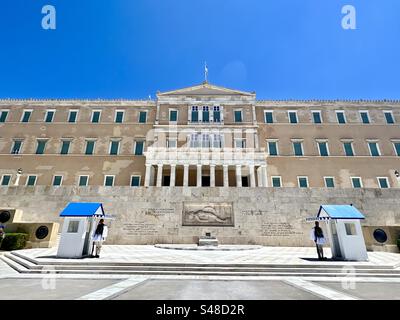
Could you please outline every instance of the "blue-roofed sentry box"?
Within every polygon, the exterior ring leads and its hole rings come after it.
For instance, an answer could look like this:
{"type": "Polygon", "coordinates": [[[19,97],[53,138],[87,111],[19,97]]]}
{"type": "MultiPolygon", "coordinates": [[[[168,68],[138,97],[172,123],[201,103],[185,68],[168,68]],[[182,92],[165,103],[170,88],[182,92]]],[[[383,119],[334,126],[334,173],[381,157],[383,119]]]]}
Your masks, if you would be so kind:
{"type": "Polygon", "coordinates": [[[338,259],[354,261],[364,261],[368,260],[367,252],[362,230],[360,221],[366,218],[357,208],[352,205],[321,205],[317,215],[315,218],[307,219],[313,221],[317,220],[326,222],[326,228],[331,248],[333,258],[338,259]]]}
{"type": "Polygon", "coordinates": [[[68,204],[66,208],[60,213],[60,217],[64,218],[61,237],[58,249],[57,256],[63,258],[81,258],[90,254],[90,251],[92,247],[92,236],[99,220],[105,217],[104,209],[101,203],[80,203],[74,202],[68,204]]]}

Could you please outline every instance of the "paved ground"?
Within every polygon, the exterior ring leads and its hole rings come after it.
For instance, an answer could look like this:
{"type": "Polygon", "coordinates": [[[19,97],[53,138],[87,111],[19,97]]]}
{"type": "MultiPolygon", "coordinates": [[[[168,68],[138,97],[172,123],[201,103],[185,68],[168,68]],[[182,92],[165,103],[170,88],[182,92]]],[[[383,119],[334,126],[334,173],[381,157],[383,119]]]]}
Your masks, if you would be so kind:
{"type": "MultiPolygon", "coordinates": [[[[205,251],[183,250],[176,250],[157,248],[150,245],[136,245],[129,246],[125,245],[114,245],[112,246],[103,246],[101,257],[98,261],[111,263],[115,262],[166,263],[182,263],[245,264],[303,264],[315,265],[316,261],[316,250],[312,247],[264,247],[254,250],[232,251],[205,251]]],[[[357,262],[358,265],[383,265],[400,266],[400,254],[381,252],[368,252],[369,261],[363,262],[357,262]]],[[[49,262],[53,261],[56,254],[56,248],[42,249],[20,250],[19,252],[43,262],[49,262]]],[[[330,265],[334,264],[351,265],[356,264],[351,262],[317,261],[320,264],[325,264],[330,265]]],[[[327,257],[331,256],[330,249],[326,247],[325,252],[327,257]]],[[[72,261],[67,259],[57,259],[57,262],[72,261]]],[[[93,259],[80,259],[80,261],[91,260],[93,263],[93,259]]]]}
{"type": "MultiPolygon", "coordinates": [[[[192,299],[241,300],[254,299],[259,300],[280,299],[310,300],[327,299],[337,300],[380,299],[400,300],[400,278],[388,277],[348,277],[344,276],[335,278],[315,275],[307,277],[279,276],[224,276],[223,281],[220,276],[160,275],[137,275],[139,276],[96,274],[20,274],[0,260],[0,300],[33,299],[75,299],[90,300],[113,299],[123,300],[130,299],[181,300],[192,299]]],[[[162,249],[151,246],[105,246],[101,258],[95,260],[101,263],[116,262],[157,263],[187,263],[286,264],[314,265],[318,263],[351,265],[353,262],[315,262],[314,248],[281,248],[265,247],[256,250],[234,251],[220,251],[216,252],[162,249]]],[[[369,261],[360,264],[380,266],[400,267],[400,254],[369,252],[369,261]]],[[[33,258],[43,261],[54,261],[55,249],[35,249],[22,251],[33,258]]],[[[78,261],[84,263],[89,260],[83,259],[78,261]]]]}

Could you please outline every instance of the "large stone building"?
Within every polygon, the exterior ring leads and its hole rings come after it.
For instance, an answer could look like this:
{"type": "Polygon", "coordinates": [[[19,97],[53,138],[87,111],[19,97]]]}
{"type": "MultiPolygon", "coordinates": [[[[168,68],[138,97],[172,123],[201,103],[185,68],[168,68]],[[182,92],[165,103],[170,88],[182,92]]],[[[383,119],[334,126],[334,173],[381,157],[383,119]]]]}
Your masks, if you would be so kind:
{"type": "Polygon", "coordinates": [[[16,178],[16,169],[23,168],[23,174],[19,183],[27,185],[128,186],[166,186],[293,187],[376,188],[399,187],[395,174],[400,168],[400,103],[396,101],[257,101],[254,93],[236,91],[205,83],[189,88],[157,94],[157,101],[93,100],[0,100],[0,163],[1,185],[13,184],[16,178]]]}
{"type": "Polygon", "coordinates": [[[193,242],[195,237],[210,229],[224,243],[250,243],[292,245],[307,245],[308,233],[305,218],[315,213],[319,205],[325,203],[354,203],[367,214],[366,226],[400,226],[399,197],[400,180],[395,176],[400,167],[400,101],[256,101],[256,94],[215,86],[206,82],[196,86],[158,94],[155,100],[0,100],[0,194],[3,206],[23,208],[27,220],[48,219],[58,221],[58,213],[70,201],[100,201],[117,217],[109,236],[113,243],[193,242]],[[19,167],[24,171],[16,178],[19,167]]]}

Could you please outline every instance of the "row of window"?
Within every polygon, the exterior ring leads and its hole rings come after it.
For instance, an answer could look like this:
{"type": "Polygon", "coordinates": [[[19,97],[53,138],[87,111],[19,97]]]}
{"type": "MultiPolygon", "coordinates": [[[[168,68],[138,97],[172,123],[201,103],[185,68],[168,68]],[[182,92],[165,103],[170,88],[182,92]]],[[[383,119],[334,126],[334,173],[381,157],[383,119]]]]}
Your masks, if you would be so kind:
{"type": "MultiPolygon", "coordinates": [[[[268,154],[271,156],[279,156],[279,149],[277,140],[267,140],[268,154]]],[[[320,156],[324,156],[326,157],[330,155],[328,142],[324,140],[318,140],[317,143],[319,154],[320,156]]],[[[380,149],[378,141],[367,141],[368,148],[371,156],[382,156],[380,149]]],[[[292,141],[293,153],[296,156],[304,156],[303,141],[292,141]]],[[[355,154],[352,141],[343,141],[343,148],[345,156],[351,157],[356,155],[355,154]]],[[[394,151],[397,156],[400,156],[400,140],[393,143],[394,151]]]]}
{"type": "MultiPolygon", "coordinates": [[[[390,188],[390,185],[388,177],[376,177],[379,188],[385,189],[390,188]]],[[[308,176],[297,176],[298,188],[309,188],[308,176]]],[[[353,188],[363,188],[362,177],[350,177],[351,184],[353,188]]],[[[324,177],[324,184],[326,188],[335,188],[336,184],[335,183],[335,177],[324,177]]],[[[272,176],[271,179],[272,187],[282,187],[282,178],[279,176],[272,176]]]]}
{"type": "MultiPolygon", "coordinates": [[[[318,110],[313,110],[315,111],[311,111],[314,124],[319,124],[323,123],[322,111],[318,110]]],[[[346,124],[347,122],[346,116],[344,110],[335,110],[337,123],[342,124],[346,124]]],[[[360,119],[363,124],[370,124],[371,122],[370,116],[368,110],[359,111],[360,119]]],[[[395,124],[395,118],[392,110],[383,111],[385,119],[387,124],[395,124]]],[[[288,120],[290,124],[295,124],[299,123],[297,111],[293,110],[294,111],[288,111],[288,120]]],[[[264,122],[271,124],[275,122],[274,115],[273,111],[264,111],[264,122]]]]}
{"type": "MultiPolygon", "coordinates": [[[[379,188],[385,189],[390,188],[390,185],[388,177],[376,177],[379,188]]],[[[309,188],[308,176],[298,176],[298,188],[309,188]]],[[[89,175],[79,175],[77,185],[82,187],[89,185],[89,175]]],[[[351,177],[350,180],[353,188],[363,188],[363,185],[361,177],[351,177]]],[[[130,185],[133,187],[139,187],[141,182],[141,175],[131,175],[130,185]]],[[[115,175],[105,175],[103,186],[114,186],[115,180],[115,175]]],[[[324,177],[324,184],[326,188],[335,188],[336,186],[334,177],[324,177]]],[[[282,187],[282,178],[279,176],[272,176],[271,179],[272,187],[282,187]]],[[[52,186],[61,186],[63,181],[63,175],[53,175],[52,186]]],[[[26,182],[26,186],[35,186],[37,182],[37,175],[28,175],[26,182]]],[[[1,184],[3,186],[9,186],[11,182],[12,175],[8,174],[2,175],[1,184]]]]}
{"type": "MultiPolygon", "coordinates": [[[[86,142],[84,152],[85,155],[93,155],[95,152],[95,148],[96,140],[92,139],[88,139],[86,142]]],[[[118,155],[120,148],[120,140],[111,140],[109,147],[109,155],[118,155]]],[[[135,140],[133,154],[136,155],[143,155],[144,149],[145,140],[135,140]]],[[[38,139],[35,154],[44,154],[48,140],[49,139],[38,139]]],[[[69,154],[70,148],[73,140],[62,140],[61,143],[60,154],[65,155],[69,154]]],[[[23,140],[14,140],[14,142],[11,150],[11,154],[21,154],[23,140]]]]}
{"type": "MultiPolygon", "coordinates": [[[[79,175],[77,185],[80,186],[89,186],[89,175],[79,175]]],[[[141,175],[131,175],[130,185],[133,187],[139,187],[141,182],[141,175]]],[[[104,175],[104,186],[114,186],[115,179],[115,175],[104,175]]],[[[2,176],[0,186],[8,186],[11,184],[12,174],[6,174],[2,176]]],[[[52,186],[61,186],[63,182],[63,175],[53,175],[52,186]]],[[[37,175],[28,175],[26,181],[26,186],[35,186],[37,182],[37,175]]]]}
{"type": "MultiPolygon", "coordinates": [[[[76,123],[78,120],[79,110],[70,110],[66,119],[68,123],[76,123]]],[[[115,110],[114,121],[116,123],[123,123],[125,115],[125,110],[115,110]]],[[[47,110],[43,121],[47,123],[53,123],[56,111],[57,110],[47,110]]],[[[95,123],[100,123],[101,119],[101,115],[102,111],[100,110],[94,110],[93,109],[90,122],[95,123]]],[[[24,110],[21,118],[19,122],[25,123],[29,122],[32,116],[33,110],[24,110]]],[[[138,122],[141,123],[147,123],[148,119],[147,111],[139,111],[138,122]]],[[[9,110],[0,110],[0,123],[6,122],[9,114],[9,110]]]]}
{"type": "MultiPolygon", "coordinates": [[[[189,114],[189,122],[196,123],[200,122],[205,123],[214,122],[218,123],[223,122],[223,114],[220,106],[211,107],[205,106],[201,108],[193,105],[189,114]]],[[[312,111],[312,119],[315,124],[323,124],[322,111],[317,110],[312,111]]],[[[347,122],[346,115],[344,110],[336,110],[336,119],[339,124],[346,124],[347,122]]],[[[370,116],[368,110],[359,111],[361,123],[370,124],[371,122],[370,116]]],[[[395,118],[392,110],[387,110],[383,112],[387,124],[395,124],[395,118]]],[[[293,110],[288,112],[288,123],[295,124],[299,123],[297,111],[293,110]]],[[[69,110],[67,122],[72,123],[76,123],[77,122],[79,110],[69,110]]],[[[114,123],[122,123],[124,119],[125,110],[115,110],[114,123]]],[[[92,110],[91,121],[93,123],[100,123],[102,110],[92,110]]],[[[264,111],[264,122],[271,124],[275,122],[273,111],[268,111],[264,111]]],[[[49,123],[53,122],[56,110],[47,110],[44,118],[44,122],[49,123]]],[[[169,122],[178,122],[178,109],[169,109],[169,122]]],[[[29,122],[32,114],[33,110],[24,110],[20,121],[24,123],[29,122]]],[[[234,111],[234,122],[239,123],[243,122],[243,111],[240,109],[234,111]]],[[[148,120],[147,111],[139,111],[138,122],[141,123],[147,123],[148,120]]],[[[10,110],[0,110],[0,122],[6,122],[10,110]]]]}

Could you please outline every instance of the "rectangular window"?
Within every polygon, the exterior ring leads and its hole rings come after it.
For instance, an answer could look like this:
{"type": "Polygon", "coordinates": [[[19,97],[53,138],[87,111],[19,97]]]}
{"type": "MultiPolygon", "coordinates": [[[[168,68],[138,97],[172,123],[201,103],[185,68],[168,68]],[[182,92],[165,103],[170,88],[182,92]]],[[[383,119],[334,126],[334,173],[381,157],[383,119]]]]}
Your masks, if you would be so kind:
{"type": "Polygon", "coordinates": [[[89,176],[85,175],[81,175],[80,177],[79,175],[78,186],[82,187],[84,186],[88,186],[89,176]]]}
{"type": "Polygon", "coordinates": [[[146,123],[147,121],[147,112],[145,111],[140,111],[139,114],[139,123],[146,123]]]}
{"type": "Polygon", "coordinates": [[[191,122],[197,122],[199,121],[198,106],[192,106],[191,115],[191,122]]]}
{"type": "Polygon", "coordinates": [[[387,124],[394,124],[395,122],[394,118],[393,113],[392,111],[384,111],[384,113],[387,124]]]}
{"type": "Polygon", "coordinates": [[[220,107],[218,106],[214,106],[213,109],[213,121],[218,123],[221,122],[221,114],[220,107]]]}
{"type": "Polygon", "coordinates": [[[53,184],[51,185],[56,186],[61,186],[62,184],[62,182],[63,176],[59,175],[55,175],[53,178],[53,184]]]}
{"type": "Polygon", "coordinates": [[[239,123],[242,122],[243,118],[242,120],[242,111],[240,110],[235,110],[234,113],[234,121],[235,123],[239,123]]]}
{"type": "Polygon", "coordinates": [[[351,236],[357,235],[356,230],[355,224],[353,223],[345,223],[345,225],[346,235],[351,236]]]}
{"type": "Polygon", "coordinates": [[[122,123],[124,118],[124,111],[116,111],[115,114],[115,123],[122,123]]]}
{"type": "Polygon", "coordinates": [[[282,186],[281,179],[281,177],[274,177],[270,178],[272,179],[272,187],[276,187],[277,188],[282,186]]]}
{"type": "Polygon", "coordinates": [[[142,177],[138,176],[131,176],[131,186],[134,187],[139,187],[140,185],[140,178],[142,177]]]}
{"type": "Polygon", "coordinates": [[[352,177],[351,179],[353,188],[362,188],[362,182],[360,177],[352,177]]]}
{"type": "Polygon", "coordinates": [[[170,110],[169,115],[169,121],[172,122],[177,122],[178,118],[178,111],[176,110],[170,110]]]}
{"type": "Polygon", "coordinates": [[[177,139],[175,138],[168,138],[167,143],[167,148],[176,148],[177,146],[177,139]]]}
{"type": "Polygon", "coordinates": [[[313,119],[314,123],[317,124],[321,124],[322,122],[322,120],[321,111],[312,111],[313,119]]]}
{"type": "Polygon", "coordinates": [[[27,181],[26,185],[29,186],[35,186],[35,184],[36,186],[37,176],[33,175],[29,175],[27,179],[27,181]]]}
{"type": "Polygon", "coordinates": [[[367,124],[371,123],[370,122],[369,115],[368,111],[360,111],[360,115],[362,122],[362,123],[367,124]]]}
{"type": "Polygon", "coordinates": [[[114,176],[110,175],[106,175],[104,181],[104,186],[109,187],[115,186],[114,185],[114,176]]]}
{"type": "Polygon", "coordinates": [[[387,177],[379,177],[377,178],[378,182],[380,188],[385,189],[390,188],[389,181],[387,177]]]}
{"type": "Polygon", "coordinates": [[[296,124],[298,123],[297,112],[295,111],[288,111],[289,122],[292,124],[296,124]]]}
{"type": "Polygon", "coordinates": [[[22,145],[22,140],[14,140],[14,142],[11,150],[11,154],[19,154],[21,153],[22,145]]]}
{"type": "Polygon", "coordinates": [[[43,154],[45,150],[45,145],[46,147],[47,140],[37,140],[37,143],[36,154],[43,154]]]}
{"type": "Polygon", "coordinates": [[[212,144],[213,148],[222,148],[222,136],[219,134],[213,134],[212,137],[212,144]]]}
{"type": "Polygon", "coordinates": [[[306,177],[298,177],[298,184],[299,188],[308,188],[308,178],[306,177]]]}
{"type": "Polygon", "coordinates": [[[202,115],[202,121],[206,123],[210,122],[210,116],[209,107],[207,106],[203,106],[202,115]]]}
{"type": "Polygon", "coordinates": [[[397,156],[400,156],[400,142],[395,142],[393,143],[395,151],[395,152],[397,156]]]}
{"type": "Polygon", "coordinates": [[[202,141],[202,148],[210,148],[210,135],[208,134],[203,134],[201,135],[202,141]]]}
{"type": "Polygon", "coordinates": [[[343,145],[346,157],[347,156],[354,156],[353,145],[352,147],[352,142],[344,142],[343,145]]]}
{"type": "Polygon", "coordinates": [[[119,143],[121,142],[117,141],[111,141],[110,144],[110,150],[109,154],[112,155],[118,155],[119,147],[119,143]]]}
{"type": "Polygon", "coordinates": [[[192,148],[196,148],[200,147],[200,142],[201,134],[198,134],[194,133],[196,134],[191,134],[190,137],[190,147],[192,148]]]}
{"type": "Polygon", "coordinates": [[[337,120],[339,124],[344,124],[346,123],[346,119],[344,111],[336,111],[337,120]]]}
{"type": "Polygon", "coordinates": [[[68,122],[71,123],[76,123],[77,119],[78,111],[76,110],[71,110],[69,111],[68,122]]]}
{"type": "Polygon", "coordinates": [[[47,110],[46,113],[45,118],[45,122],[48,123],[49,123],[53,122],[55,111],[53,110],[47,110]]]}
{"type": "Polygon", "coordinates": [[[144,149],[144,141],[135,141],[135,147],[134,154],[137,155],[143,155],[144,149]]]}
{"type": "Polygon", "coordinates": [[[4,110],[0,111],[0,123],[2,123],[6,122],[8,115],[9,111],[7,110],[4,110]]]}
{"type": "Polygon", "coordinates": [[[320,156],[325,156],[323,157],[329,156],[329,154],[328,143],[324,141],[322,142],[318,142],[318,145],[320,156]]]}
{"type": "Polygon", "coordinates": [[[21,117],[21,122],[25,123],[28,122],[29,122],[32,112],[32,110],[24,110],[22,118],[21,117]]]}
{"type": "Polygon", "coordinates": [[[271,111],[266,111],[264,112],[265,118],[265,123],[274,123],[273,114],[273,112],[271,111]]]}
{"type": "Polygon", "coordinates": [[[324,177],[325,185],[326,188],[334,188],[335,186],[334,178],[332,177],[324,177]]]}
{"type": "Polygon", "coordinates": [[[87,140],[86,143],[85,151],[85,155],[93,155],[94,152],[95,142],[94,140],[87,140]]]}
{"type": "Polygon", "coordinates": [[[302,142],[293,142],[293,148],[295,157],[296,156],[303,156],[303,151],[302,142]]]}
{"type": "Polygon", "coordinates": [[[377,142],[368,142],[368,144],[371,156],[377,157],[375,156],[380,156],[380,154],[379,147],[377,142]]]}
{"type": "Polygon", "coordinates": [[[2,176],[1,185],[4,186],[8,186],[10,183],[11,179],[11,175],[4,175],[2,176]]]}
{"type": "Polygon", "coordinates": [[[92,112],[91,122],[93,123],[99,123],[100,121],[101,115],[101,111],[99,110],[95,110],[93,111],[92,112]]]}
{"type": "Polygon", "coordinates": [[[235,148],[246,148],[246,140],[241,138],[233,140],[235,141],[235,148]]]}
{"type": "Polygon", "coordinates": [[[278,150],[277,141],[269,141],[267,142],[268,144],[268,148],[269,156],[278,156],[278,150]]]}
{"type": "Polygon", "coordinates": [[[80,221],[70,221],[68,225],[67,233],[77,233],[79,229],[80,221]]]}
{"type": "Polygon", "coordinates": [[[69,153],[69,150],[71,142],[70,140],[63,140],[62,143],[60,154],[65,155],[69,153]]]}

